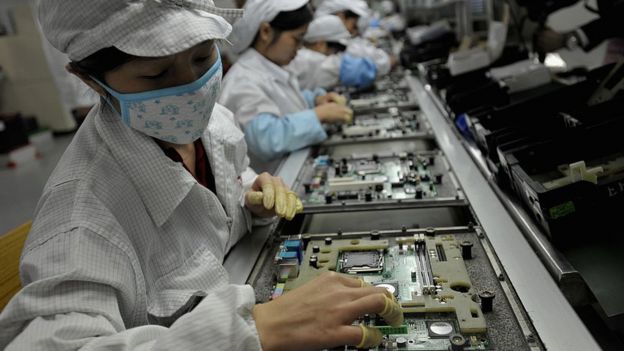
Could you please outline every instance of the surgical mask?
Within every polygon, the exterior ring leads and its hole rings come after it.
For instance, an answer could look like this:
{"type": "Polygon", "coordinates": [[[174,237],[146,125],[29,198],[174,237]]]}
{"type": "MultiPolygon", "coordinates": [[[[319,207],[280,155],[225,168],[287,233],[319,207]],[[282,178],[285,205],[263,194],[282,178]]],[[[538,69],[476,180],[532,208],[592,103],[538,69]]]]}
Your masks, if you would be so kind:
{"type": "MultiPolygon", "coordinates": [[[[105,84],[93,78],[114,97],[118,100],[120,107],[120,116],[124,123],[134,129],[153,138],[176,144],[186,144],[191,143],[201,137],[207,126],[221,89],[222,71],[222,66],[219,54],[217,61],[204,75],[194,82],[180,86],[138,93],[122,94],[113,90],[105,84]]],[[[106,99],[109,104],[115,110],[114,106],[106,99]]]]}

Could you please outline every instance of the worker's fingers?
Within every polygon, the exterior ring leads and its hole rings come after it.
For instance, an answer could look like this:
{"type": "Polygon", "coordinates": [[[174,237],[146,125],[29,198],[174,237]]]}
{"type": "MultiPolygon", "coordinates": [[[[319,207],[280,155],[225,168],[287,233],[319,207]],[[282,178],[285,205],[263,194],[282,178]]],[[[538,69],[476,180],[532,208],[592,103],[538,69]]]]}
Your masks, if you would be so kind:
{"type": "Polygon", "coordinates": [[[385,296],[386,298],[384,310],[379,314],[386,322],[392,326],[398,326],[402,325],[404,321],[404,317],[403,312],[400,305],[392,293],[386,292],[385,296]]]}
{"type": "Polygon", "coordinates": [[[332,97],[333,101],[340,105],[346,105],[347,101],[346,97],[343,97],[345,96],[334,93],[330,93],[333,94],[332,97]]]}
{"type": "Polygon", "coordinates": [[[354,346],[360,349],[368,349],[377,347],[383,341],[383,336],[380,331],[375,328],[365,326],[360,324],[361,325],[345,325],[339,326],[333,330],[336,333],[332,333],[332,343],[337,344],[354,346]]]}
{"type": "Polygon", "coordinates": [[[354,346],[359,349],[367,349],[374,348],[381,344],[383,336],[381,332],[377,329],[360,324],[359,326],[361,333],[360,343],[354,346]]]}
{"type": "Polygon", "coordinates": [[[286,208],[286,216],[285,218],[290,221],[294,218],[297,213],[297,194],[296,194],[292,191],[288,191],[286,194],[286,198],[288,204],[286,208]]]}
{"type": "Polygon", "coordinates": [[[277,179],[274,179],[275,201],[275,213],[280,217],[286,217],[287,201],[286,191],[281,182],[281,180],[277,179]]]}
{"type": "Polygon", "coordinates": [[[298,213],[304,212],[303,211],[304,207],[300,199],[298,197],[297,199],[295,212],[298,213]]]}
{"type": "Polygon", "coordinates": [[[346,310],[349,316],[353,316],[355,318],[366,314],[375,313],[382,317],[387,323],[393,326],[399,326],[403,324],[404,318],[401,308],[394,296],[386,291],[385,293],[374,294],[365,296],[357,300],[353,301],[346,306],[346,310]]]}
{"type": "Polygon", "coordinates": [[[246,194],[246,202],[250,205],[263,205],[263,201],[264,195],[263,197],[263,192],[259,191],[248,191],[246,194]]]}
{"type": "Polygon", "coordinates": [[[275,188],[272,182],[268,182],[262,185],[263,201],[263,205],[265,209],[269,210],[273,209],[273,208],[275,204],[275,188]]]}

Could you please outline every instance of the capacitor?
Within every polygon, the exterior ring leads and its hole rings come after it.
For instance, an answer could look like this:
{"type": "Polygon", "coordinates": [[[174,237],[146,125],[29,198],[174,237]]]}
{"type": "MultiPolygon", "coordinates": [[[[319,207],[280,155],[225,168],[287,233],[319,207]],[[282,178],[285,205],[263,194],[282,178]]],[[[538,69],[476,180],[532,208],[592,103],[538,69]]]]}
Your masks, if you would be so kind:
{"type": "Polygon", "coordinates": [[[314,245],[312,249],[312,252],[315,253],[319,253],[320,251],[320,247],[318,245],[314,245]]]}
{"type": "Polygon", "coordinates": [[[419,186],[417,189],[416,187],[415,194],[415,198],[418,199],[422,199],[423,197],[423,191],[419,186]]]}
{"type": "Polygon", "coordinates": [[[441,184],[442,182],[443,175],[441,174],[436,174],[435,177],[435,183],[437,184],[441,184]]]}
{"type": "Polygon", "coordinates": [[[327,194],[326,196],[325,194],[325,203],[327,204],[331,204],[333,201],[333,196],[331,194],[327,194]]]}
{"type": "Polygon", "coordinates": [[[401,348],[405,348],[407,345],[407,339],[403,337],[398,337],[395,339],[397,346],[397,347],[401,348]]]}
{"type": "Polygon", "coordinates": [[[473,243],[470,241],[464,240],[466,241],[462,241],[460,244],[462,251],[462,258],[465,260],[472,259],[472,251],[473,243]]]}
{"type": "Polygon", "coordinates": [[[318,259],[316,255],[312,255],[309,260],[309,264],[311,267],[318,268],[318,259]]]}
{"type": "Polygon", "coordinates": [[[304,183],[303,186],[304,184],[304,189],[306,194],[309,194],[311,191],[311,184],[309,183],[304,183]]]}
{"type": "Polygon", "coordinates": [[[453,334],[449,336],[449,340],[451,344],[450,350],[453,351],[462,351],[465,349],[466,339],[460,334],[453,334]]]}
{"type": "Polygon", "coordinates": [[[380,235],[379,231],[371,231],[370,236],[372,241],[373,240],[378,240],[380,239],[380,235]]]}
{"type": "Polygon", "coordinates": [[[303,246],[304,250],[308,248],[307,247],[312,238],[310,234],[305,234],[302,236],[303,246]]]}
{"type": "Polygon", "coordinates": [[[365,195],[365,201],[367,202],[371,202],[373,200],[372,193],[370,192],[366,192],[365,195]]]}
{"type": "Polygon", "coordinates": [[[383,184],[376,184],[375,187],[375,191],[377,192],[381,192],[385,189],[384,188],[383,184]]]}
{"type": "Polygon", "coordinates": [[[495,296],[495,295],[492,291],[488,290],[484,290],[479,293],[479,297],[481,301],[481,308],[482,312],[487,313],[492,311],[493,307],[493,300],[495,296]]]}
{"type": "Polygon", "coordinates": [[[323,240],[325,241],[325,245],[331,245],[332,243],[332,239],[331,237],[327,237],[323,240]]]}

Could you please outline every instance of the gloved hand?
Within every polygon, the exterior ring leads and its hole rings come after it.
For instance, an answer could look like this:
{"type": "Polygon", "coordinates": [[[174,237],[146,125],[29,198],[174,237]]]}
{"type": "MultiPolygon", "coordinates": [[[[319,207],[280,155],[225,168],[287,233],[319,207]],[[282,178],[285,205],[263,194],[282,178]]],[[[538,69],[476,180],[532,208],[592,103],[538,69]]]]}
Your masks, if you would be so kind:
{"type": "Polygon", "coordinates": [[[315,100],[316,106],[322,105],[328,103],[334,102],[340,105],[346,105],[347,101],[346,97],[342,95],[338,94],[334,92],[331,92],[324,95],[321,95],[317,96],[315,100]]]}
{"type": "Polygon", "coordinates": [[[535,50],[540,53],[547,53],[556,51],[564,47],[566,39],[566,34],[557,32],[547,27],[543,29],[536,32],[534,38],[535,46],[535,50]]]}
{"type": "Polygon", "coordinates": [[[292,220],[296,214],[302,212],[303,208],[301,201],[296,194],[287,187],[279,177],[274,177],[265,172],[258,176],[252,186],[252,190],[245,193],[245,205],[252,213],[260,217],[271,217],[275,215],[288,220],[292,220]]]}
{"type": "Polygon", "coordinates": [[[385,319],[390,325],[397,326],[403,324],[403,316],[399,305],[391,294],[384,288],[372,287],[358,279],[332,272],[328,272],[308,283],[283,295],[268,303],[256,305],[253,310],[253,314],[263,350],[316,350],[330,348],[342,345],[351,345],[360,348],[373,348],[380,344],[383,336],[378,329],[362,325],[352,325],[353,321],[366,314],[375,313],[385,319]]]}
{"type": "Polygon", "coordinates": [[[343,105],[333,102],[323,104],[316,107],[315,110],[317,116],[320,121],[324,123],[341,123],[348,124],[352,122],[353,116],[353,110],[343,105]]]}

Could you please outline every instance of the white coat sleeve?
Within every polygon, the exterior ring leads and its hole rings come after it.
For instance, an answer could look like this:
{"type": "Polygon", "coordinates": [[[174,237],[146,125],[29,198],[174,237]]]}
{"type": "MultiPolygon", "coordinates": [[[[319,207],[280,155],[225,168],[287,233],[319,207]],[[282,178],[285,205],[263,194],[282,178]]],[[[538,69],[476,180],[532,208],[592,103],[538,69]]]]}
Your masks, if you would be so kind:
{"type": "Polygon", "coordinates": [[[0,317],[0,348],[9,351],[34,350],[118,350],[122,351],[169,350],[262,350],[251,313],[256,300],[251,286],[230,285],[226,279],[215,288],[204,292],[206,296],[192,311],[183,315],[168,327],[147,324],[138,326],[129,326],[122,316],[137,313],[132,311],[138,302],[135,270],[124,250],[95,233],[83,228],[79,228],[55,236],[24,254],[21,265],[21,277],[30,283],[13,298],[0,317]]]}

